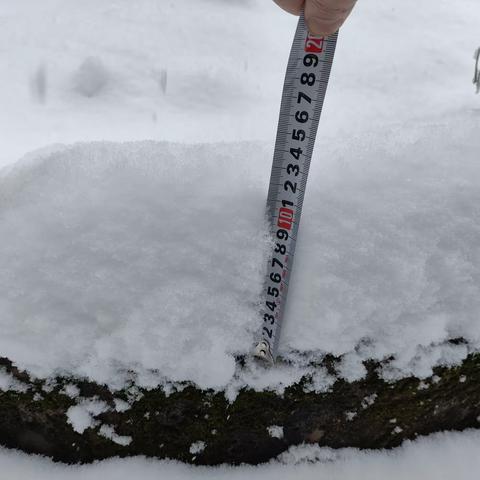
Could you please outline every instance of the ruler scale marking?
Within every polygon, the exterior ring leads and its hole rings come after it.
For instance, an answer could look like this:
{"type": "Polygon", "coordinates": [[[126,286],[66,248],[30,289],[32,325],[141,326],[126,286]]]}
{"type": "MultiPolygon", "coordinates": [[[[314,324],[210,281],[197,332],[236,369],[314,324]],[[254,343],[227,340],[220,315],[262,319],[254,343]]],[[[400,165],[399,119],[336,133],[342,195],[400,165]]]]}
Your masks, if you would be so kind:
{"type": "Polygon", "coordinates": [[[290,279],[310,164],[334,55],[337,38],[337,33],[328,37],[315,37],[308,33],[303,15],[299,21],[289,58],[283,92],[269,190],[267,198],[267,211],[274,243],[269,259],[264,291],[264,298],[261,311],[262,329],[261,338],[255,350],[256,356],[273,363],[277,355],[278,346],[290,279]]]}

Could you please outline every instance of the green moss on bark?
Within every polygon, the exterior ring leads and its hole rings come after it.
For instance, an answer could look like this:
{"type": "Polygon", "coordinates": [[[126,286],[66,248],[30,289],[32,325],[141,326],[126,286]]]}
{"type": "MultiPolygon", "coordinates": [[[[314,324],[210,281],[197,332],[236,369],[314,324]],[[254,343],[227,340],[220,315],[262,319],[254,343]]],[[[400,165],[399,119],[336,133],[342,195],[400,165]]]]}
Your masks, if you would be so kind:
{"type": "Polygon", "coordinates": [[[327,393],[304,392],[303,382],[287,388],[282,396],[269,392],[242,391],[231,405],[222,393],[203,391],[191,386],[168,395],[161,390],[141,390],[129,409],[121,413],[114,409],[114,398],[129,398],[129,391],[111,393],[105,386],[73,379],[58,378],[54,388],[49,388],[41,381],[31,381],[27,374],[18,370],[6,358],[0,361],[1,366],[29,387],[25,392],[0,392],[0,444],[28,452],[48,455],[56,460],[70,463],[87,462],[117,456],[143,455],[160,458],[170,458],[197,464],[242,463],[256,464],[267,461],[294,445],[306,442],[332,447],[389,448],[400,445],[403,440],[443,430],[459,430],[479,426],[480,404],[480,355],[470,355],[461,366],[453,368],[437,368],[434,376],[422,382],[413,377],[389,384],[380,379],[376,373],[377,365],[369,364],[367,378],[350,384],[339,379],[327,393]],[[78,402],[64,394],[63,387],[71,383],[77,384],[82,398],[99,398],[112,408],[96,417],[98,424],[79,435],[67,421],[67,410],[78,402]],[[131,443],[125,447],[99,434],[101,424],[112,426],[118,435],[132,437],[131,443]],[[283,427],[284,438],[271,437],[267,429],[274,424],[283,427]],[[190,453],[191,444],[199,441],[206,442],[203,452],[190,453]]]}

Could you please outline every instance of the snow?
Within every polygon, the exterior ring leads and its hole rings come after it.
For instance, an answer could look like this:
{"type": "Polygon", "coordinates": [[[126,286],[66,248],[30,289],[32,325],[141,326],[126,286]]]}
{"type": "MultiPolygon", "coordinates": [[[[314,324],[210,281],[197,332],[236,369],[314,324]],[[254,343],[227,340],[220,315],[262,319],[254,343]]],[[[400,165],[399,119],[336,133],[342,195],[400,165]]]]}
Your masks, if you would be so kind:
{"type": "Polygon", "coordinates": [[[68,466],[54,463],[46,459],[21,453],[0,449],[0,463],[4,477],[19,480],[95,480],[99,478],[106,480],[129,480],[133,478],[151,479],[166,478],[173,480],[219,479],[285,480],[295,478],[306,480],[356,480],[360,478],[402,480],[406,479],[421,480],[434,478],[440,480],[475,480],[480,467],[480,433],[474,430],[461,433],[439,434],[405,443],[402,447],[391,451],[360,451],[353,449],[332,450],[310,445],[294,447],[269,464],[256,467],[245,466],[237,467],[221,466],[216,468],[194,467],[171,461],[159,461],[142,458],[116,459],[80,466],[68,466]]]}
{"type": "Polygon", "coordinates": [[[202,441],[196,441],[198,442],[194,442],[190,447],[189,452],[193,455],[195,455],[203,452],[206,447],[206,443],[202,441]]]}
{"type": "Polygon", "coordinates": [[[358,415],[357,412],[351,411],[347,411],[346,413],[345,411],[345,416],[347,420],[347,421],[351,421],[358,415]]]}
{"type": "Polygon", "coordinates": [[[479,11],[473,0],[451,9],[450,2],[428,0],[420,10],[413,0],[395,6],[372,0],[362,0],[341,34],[306,197],[280,352],[290,362],[268,371],[250,362],[240,371],[234,357],[250,353],[259,324],[257,317],[267,243],[263,212],[285,63],[296,21],[270,3],[253,0],[232,2],[178,0],[174,3],[140,0],[135,3],[58,0],[0,2],[0,44],[8,61],[1,64],[0,164],[8,165],[0,172],[0,331],[0,354],[35,376],[77,375],[118,388],[134,382],[137,386],[179,388],[179,382],[191,381],[203,388],[223,389],[231,401],[242,386],[279,391],[310,373],[309,390],[327,391],[335,378],[309,366],[327,352],[342,357],[337,373],[351,382],[364,376],[363,360],[395,357],[380,373],[389,380],[411,375],[426,379],[436,365],[455,365],[480,346],[480,249],[479,245],[480,185],[478,106],[470,86],[472,48],[477,42],[479,11]],[[430,11],[435,11],[435,28],[428,28],[430,11]]]}
{"type": "Polygon", "coordinates": [[[7,372],[2,368],[0,366],[0,392],[12,391],[22,393],[28,391],[28,386],[19,381],[11,374],[7,372]]]}
{"type": "Polygon", "coordinates": [[[115,411],[121,413],[126,411],[130,409],[130,404],[127,402],[121,399],[117,398],[114,399],[115,411]]]}
{"type": "MultiPolygon", "coordinates": [[[[300,379],[308,367],[296,352],[313,361],[326,352],[345,356],[338,372],[350,381],[364,375],[363,360],[396,356],[382,373],[388,380],[411,374],[427,378],[435,365],[455,365],[480,345],[480,329],[477,319],[480,303],[479,195],[480,169],[476,156],[480,145],[474,120],[459,115],[441,124],[393,130],[386,140],[377,134],[355,140],[355,157],[351,157],[351,146],[324,145],[325,160],[311,177],[293,276],[281,351],[293,363],[267,373],[253,364],[238,373],[233,356],[250,352],[258,325],[257,314],[268,242],[263,215],[264,192],[269,166],[265,147],[254,143],[190,146],[152,142],[79,144],[38,153],[5,170],[0,179],[2,195],[0,233],[4,241],[0,246],[0,284],[5,294],[0,301],[0,352],[38,377],[75,374],[119,388],[129,382],[134,367],[138,384],[150,387],[166,382],[192,381],[204,388],[241,388],[244,384],[277,390],[300,379]],[[34,348],[43,338],[49,349],[34,348]],[[462,337],[468,344],[448,341],[462,337]]],[[[330,380],[324,372],[318,389],[329,388],[330,380]]]]}
{"type": "MultiPolygon", "coordinates": [[[[98,425],[99,421],[95,417],[108,410],[109,408],[106,403],[96,398],[91,399],[83,399],[77,404],[71,407],[67,411],[67,422],[71,425],[75,432],[82,434],[87,428],[92,428],[98,425]]],[[[106,437],[106,430],[105,432],[104,431],[106,437]]]]}
{"type": "MultiPolygon", "coordinates": [[[[13,162],[27,152],[50,144],[98,140],[118,141],[151,139],[185,142],[259,140],[271,143],[274,139],[285,65],[296,21],[267,0],[177,0],[173,1],[137,0],[133,3],[122,0],[99,1],[53,0],[0,0],[0,47],[3,60],[0,64],[0,146],[0,165],[13,162]],[[75,89],[77,73],[88,57],[101,62],[110,78],[100,95],[86,98],[75,89]],[[32,82],[45,91],[43,103],[32,91],[32,82]],[[166,74],[167,79],[166,94],[161,88],[166,74]]],[[[449,0],[424,0],[420,9],[417,1],[385,2],[378,0],[362,0],[342,30],[321,126],[321,146],[332,134],[338,142],[349,142],[352,135],[380,128],[388,133],[390,125],[402,125],[426,118],[433,123],[456,112],[474,112],[478,107],[471,82],[473,67],[472,53],[478,45],[479,10],[476,0],[458,1],[453,9],[449,0]]],[[[319,155],[314,163],[322,162],[319,155]]]]}
{"type": "Polygon", "coordinates": [[[219,388],[227,384],[235,372],[234,354],[249,351],[257,324],[256,307],[263,277],[267,239],[263,214],[263,185],[255,176],[255,163],[260,156],[258,147],[189,147],[151,143],[79,145],[18,165],[0,178],[2,195],[0,235],[5,241],[0,245],[0,284],[5,295],[0,301],[0,351],[37,376],[72,373],[104,383],[128,381],[128,368],[137,366],[145,376],[138,383],[150,385],[163,377],[176,381],[192,380],[201,386],[219,388]],[[241,154],[249,157],[238,170],[230,167],[241,154]],[[48,339],[49,349],[35,349],[40,338],[48,339]],[[159,370],[155,380],[150,379],[149,370],[159,370]],[[245,183],[235,182],[239,175],[245,183]]]}
{"type": "Polygon", "coordinates": [[[374,393],[366,397],[362,400],[362,407],[363,409],[367,409],[368,408],[374,404],[378,396],[378,395],[374,393]]]}
{"type": "Polygon", "coordinates": [[[0,76],[2,83],[0,90],[0,165],[10,163],[32,150],[52,144],[99,140],[119,141],[152,139],[192,143],[202,141],[270,140],[274,137],[286,59],[296,21],[268,2],[261,0],[177,0],[173,1],[139,0],[134,3],[118,0],[105,1],[47,0],[40,2],[33,0],[0,0],[0,76]]]}
{"type": "Polygon", "coordinates": [[[282,426],[274,425],[268,427],[267,430],[269,434],[272,438],[282,439],[284,436],[284,431],[282,426]]]}
{"type": "Polygon", "coordinates": [[[114,429],[111,425],[105,425],[105,424],[100,427],[99,432],[100,435],[111,440],[115,443],[121,446],[128,446],[132,441],[132,437],[128,436],[121,436],[116,433],[114,429]]]}
{"type": "Polygon", "coordinates": [[[110,76],[108,71],[101,59],[94,57],[87,57],[74,75],[73,82],[74,90],[81,95],[88,97],[92,97],[100,95],[108,86],[110,80],[110,76]]]}
{"type": "Polygon", "coordinates": [[[62,390],[61,393],[63,393],[69,397],[73,399],[78,397],[80,394],[80,390],[76,385],[72,384],[66,384],[62,390]]]}

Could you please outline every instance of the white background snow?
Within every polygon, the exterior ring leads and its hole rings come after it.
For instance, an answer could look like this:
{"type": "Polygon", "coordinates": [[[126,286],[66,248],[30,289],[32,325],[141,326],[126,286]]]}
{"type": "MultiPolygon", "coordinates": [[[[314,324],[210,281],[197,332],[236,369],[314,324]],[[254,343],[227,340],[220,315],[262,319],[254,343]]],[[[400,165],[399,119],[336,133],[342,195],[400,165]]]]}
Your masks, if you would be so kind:
{"type": "MultiPolygon", "coordinates": [[[[255,369],[236,379],[233,354],[249,352],[254,336],[265,246],[263,212],[285,65],[296,21],[265,0],[119,0],[108,1],[89,0],[0,0],[0,165],[5,167],[0,176],[0,352],[39,377],[68,372],[120,387],[127,378],[126,369],[136,368],[138,383],[152,386],[167,381],[191,380],[204,387],[236,388],[246,382],[258,388],[295,381],[303,369],[271,372],[265,380],[255,369]],[[95,141],[139,141],[148,143],[59,145],[95,141]],[[22,156],[40,148],[45,149],[14,165],[22,156]]],[[[473,51],[480,43],[480,10],[476,0],[451,1],[437,0],[390,2],[362,0],[341,32],[308,187],[281,351],[295,359],[295,351],[306,351],[311,359],[327,352],[345,356],[340,373],[350,380],[363,375],[361,360],[395,355],[395,360],[383,374],[388,378],[411,374],[429,376],[433,365],[458,362],[479,345],[480,235],[479,98],[472,95],[473,51]],[[449,345],[446,340],[464,336],[469,345],[449,345]]],[[[421,441],[389,455],[349,452],[319,466],[248,468],[248,475],[302,475],[306,478],[358,478],[363,468],[373,478],[393,477],[394,467],[414,478],[468,478],[478,454],[479,435],[472,433],[421,441]]],[[[134,460],[69,471],[73,478],[97,478],[101,470],[118,477],[143,466],[145,475],[191,476],[187,467],[134,460]]],[[[11,478],[27,478],[34,469],[50,478],[65,475],[64,467],[53,467],[45,461],[2,451],[0,462],[11,478]]],[[[318,378],[318,388],[324,388],[331,380],[318,378]]],[[[2,388],[13,386],[4,378],[2,388]]]]}
{"type": "Polygon", "coordinates": [[[379,451],[373,452],[348,449],[334,451],[313,446],[302,446],[293,448],[268,464],[256,467],[243,466],[239,467],[224,466],[213,468],[193,467],[171,461],[158,461],[139,457],[125,460],[114,459],[91,465],[78,466],[72,467],[54,463],[44,458],[28,456],[24,454],[0,449],[0,478],[20,480],[99,480],[130,480],[135,477],[144,480],[190,480],[195,479],[204,480],[243,480],[247,478],[254,480],[289,480],[293,479],[310,480],[356,480],[365,478],[371,480],[382,480],[386,478],[393,480],[450,480],[454,479],[463,480],[476,479],[480,466],[480,433],[473,431],[461,433],[438,434],[412,442],[407,442],[401,447],[392,451],[379,451]]]}

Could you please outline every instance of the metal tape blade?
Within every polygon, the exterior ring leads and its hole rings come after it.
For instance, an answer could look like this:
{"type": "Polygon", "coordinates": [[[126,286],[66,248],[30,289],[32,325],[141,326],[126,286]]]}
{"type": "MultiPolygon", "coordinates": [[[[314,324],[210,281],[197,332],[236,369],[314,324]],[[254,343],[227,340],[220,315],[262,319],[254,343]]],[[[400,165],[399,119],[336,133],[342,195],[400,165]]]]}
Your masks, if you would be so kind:
{"type": "Polygon", "coordinates": [[[325,37],[318,37],[309,34],[305,22],[304,15],[300,16],[288,63],[281,104],[279,121],[267,202],[267,213],[274,243],[268,264],[261,314],[262,326],[261,340],[257,344],[254,355],[271,363],[276,360],[290,277],[310,164],[334,55],[338,33],[325,37]]]}

